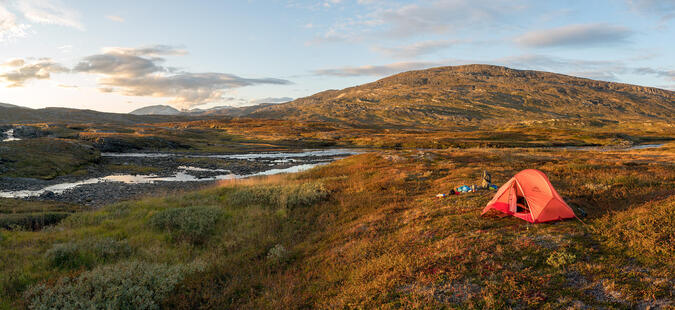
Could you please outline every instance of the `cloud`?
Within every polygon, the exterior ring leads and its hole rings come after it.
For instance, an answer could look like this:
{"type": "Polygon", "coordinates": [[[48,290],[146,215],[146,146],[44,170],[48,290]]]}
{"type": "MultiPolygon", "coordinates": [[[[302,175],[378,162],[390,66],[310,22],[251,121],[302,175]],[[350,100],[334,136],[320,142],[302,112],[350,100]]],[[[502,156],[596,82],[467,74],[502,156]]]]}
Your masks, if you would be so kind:
{"type": "Polygon", "coordinates": [[[10,84],[6,87],[22,87],[28,81],[34,79],[40,79],[42,80],[51,78],[51,73],[62,73],[69,72],[69,69],[59,64],[54,62],[50,59],[42,59],[37,62],[26,64],[24,60],[13,60],[11,66],[14,67],[12,70],[0,73],[0,81],[10,84]]]}
{"type": "Polygon", "coordinates": [[[661,17],[661,22],[664,23],[671,19],[675,18],[675,1],[667,0],[627,0],[625,1],[632,10],[643,14],[647,14],[656,15],[661,17]]]}
{"type": "Polygon", "coordinates": [[[22,37],[26,34],[25,30],[29,28],[29,26],[24,24],[17,24],[15,15],[9,11],[3,6],[3,2],[0,2],[0,42],[1,42],[8,38],[22,37]]]}
{"type": "Polygon", "coordinates": [[[504,18],[508,14],[521,9],[520,1],[498,1],[476,0],[438,0],[427,3],[407,5],[399,8],[382,11],[376,14],[377,18],[389,28],[387,32],[392,35],[398,37],[412,36],[422,33],[444,33],[450,31],[454,31],[465,28],[474,28],[488,25],[504,18]]]}
{"type": "Polygon", "coordinates": [[[75,28],[80,30],[84,30],[84,27],[79,20],[80,16],[78,12],[69,8],[59,0],[21,0],[17,2],[17,9],[23,14],[25,18],[34,23],[51,24],[65,26],[75,28]]]}
{"type": "Polygon", "coordinates": [[[255,105],[265,103],[271,103],[275,104],[288,102],[293,100],[293,98],[289,97],[265,97],[267,98],[262,98],[251,100],[250,99],[249,103],[255,105]]]}
{"type": "Polygon", "coordinates": [[[169,97],[169,102],[185,108],[216,102],[222,102],[227,91],[236,88],[247,86],[266,84],[275,84],[279,85],[292,84],[288,80],[269,78],[244,78],[232,74],[211,72],[203,73],[194,73],[181,71],[161,65],[165,60],[161,55],[185,55],[185,51],[174,47],[163,45],[157,45],[143,48],[123,48],[117,47],[104,49],[102,54],[88,56],[75,66],[74,71],[79,72],[97,74],[101,76],[98,81],[101,92],[115,92],[130,96],[169,97]]]}
{"type": "Polygon", "coordinates": [[[108,15],[107,14],[106,19],[116,22],[121,23],[125,22],[125,19],[122,17],[115,15],[108,15]]]}
{"type": "Polygon", "coordinates": [[[522,46],[531,47],[579,47],[603,45],[624,42],[632,35],[632,31],[624,27],[605,24],[577,24],[556,28],[529,32],[515,39],[515,42],[522,46]]]}
{"type": "Polygon", "coordinates": [[[17,58],[16,59],[12,59],[8,60],[4,63],[1,63],[0,66],[13,67],[20,67],[24,65],[25,64],[25,60],[17,58]]]}
{"type": "Polygon", "coordinates": [[[655,69],[647,67],[638,67],[640,68],[636,68],[632,71],[636,74],[649,75],[654,75],[660,77],[664,77],[670,79],[671,81],[675,81],[675,70],[665,70],[655,69]]]}
{"type": "Polygon", "coordinates": [[[454,44],[463,43],[459,40],[435,40],[431,41],[424,41],[415,43],[408,45],[396,47],[373,47],[372,50],[390,56],[400,58],[413,58],[419,56],[433,53],[447,48],[454,44]]]}
{"type": "Polygon", "coordinates": [[[174,46],[166,45],[154,45],[138,48],[112,47],[103,48],[103,52],[107,54],[116,54],[136,56],[157,56],[180,55],[186,55],[189,53],[184,49],[178,48],[174,46]]]}
{"type": "Polygon", "coordinates": [[[307,43],[311,44],[341,41],[360,41],[368,39],[398,39],[422,35],[455,33],[461,30],[474,31],[480,28],[492,27],[513,18],[516,12],[522,11],[526,6],[522,4],[523,0],[433,0],[404,5],[397,2],[375,1],[358,1],[364,5],[371,4],[369,12],[341,20],[331,26],[327,31],[307,43]]]}
{"type": "Polygon", "coordinates": [[[352,76],[385,76],[406,71],[423,69],[442,65],[448,62],[399,62],[383,65],[371,65],[352,67],[333,68],[316,70],[312,72],[314,75],[323,76],[354,77],[352,76]]]}

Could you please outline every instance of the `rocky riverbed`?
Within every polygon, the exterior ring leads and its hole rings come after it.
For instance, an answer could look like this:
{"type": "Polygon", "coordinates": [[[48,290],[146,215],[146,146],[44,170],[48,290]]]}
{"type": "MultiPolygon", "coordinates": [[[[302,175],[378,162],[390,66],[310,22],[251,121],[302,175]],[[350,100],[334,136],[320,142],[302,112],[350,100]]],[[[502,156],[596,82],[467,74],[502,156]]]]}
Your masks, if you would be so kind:
{"type": "Polygon", "coordinates": [[[67,202],[92,206],[100,206],[114,202],[152,195],[154,196],[206,187],[219,180],[241,178],[257,175],[299,171],[330,162],[339,158],[359,153],[353,150],[334,149],[297,152],[258,153],[244,154],[193,154],[157,153],[104,153],[101,160],[97,165],[90,167],[86,175],[63,176],[50,180],[44,180],[28,178],[0,178],[0,197],[67,202]]]}

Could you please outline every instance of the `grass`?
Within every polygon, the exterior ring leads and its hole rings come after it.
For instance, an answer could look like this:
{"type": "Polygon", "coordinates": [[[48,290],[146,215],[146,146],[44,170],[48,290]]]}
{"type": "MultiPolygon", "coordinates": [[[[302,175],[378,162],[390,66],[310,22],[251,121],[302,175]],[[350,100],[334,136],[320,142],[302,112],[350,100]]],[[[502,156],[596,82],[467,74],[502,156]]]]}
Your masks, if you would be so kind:
{"type": "Polygon", "coordinates": [[[78,212],[57,225],[40,231],[0,231],[0,309],[41,305],[67,305],[66,295],[88,300],[88,292],[112,292],[120,289],[111,270],[135,270],[128,286],[148,289],[146,274],[168,272],[171,276],[145,305],[176,309],[213,308],[448,308],[523,308],[602,307],[627,308],[640,305],[663,306],[673,303],[673,220],[675,184],[672,145],[663,149],[631,151],[592,152],[557,150],[452,149],[439,151],[385,151],[355,156],[299,174],[223,182],[214,188],[191,193],[114,204],[96,211],[78,212]],[[577,220],[533,225],[514,218],[479,217],[480,211],[495,192],[487,191],[436,199],[434,194],[465,184],[477,183],[484,168],[490,171],[494,182],[501,184],[524,167],[543,170],[563,197],[579,212],[580,207],[588,214],[583,223],[577,220]],[[129,246],[115,251],[117,243],[129,246]]]}
{"type": "Polygon", "coordinates": [[[73,213],[79,211],[83,211],[82,207],[65,203],[32,201],[32,202],[15,199],[10,199],[0,198],[0,228],[4,229],[19,230],[39,230],[47,226],[53,225],[58,223],[73,213]]]}
{"type": "Polygon", "coordinates": [[[74,174],[84,170],[86,173],[86,168],[99,160],[100,156],[99,152],[90,145],[77,140],[48,138],[38,138],[8,142],[3,142],[0,146],[0,176],[9,177],[28,177],[44,179],[51,179],[61,175],[74,174]]]}

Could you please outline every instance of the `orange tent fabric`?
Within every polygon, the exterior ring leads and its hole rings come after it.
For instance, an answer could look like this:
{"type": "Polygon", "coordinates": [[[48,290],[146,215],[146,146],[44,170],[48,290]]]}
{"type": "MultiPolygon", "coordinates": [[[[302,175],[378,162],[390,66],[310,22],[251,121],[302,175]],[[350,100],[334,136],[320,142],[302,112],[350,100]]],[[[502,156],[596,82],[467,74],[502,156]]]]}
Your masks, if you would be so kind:
{"type": "Polygon", "coordinates": [[[527,169],[518,173],[499,189],[493,198],[484,209],[481,215],[492,209],[517,217],[532,223],[539,223],[574,218],[575,216],[574,212],[563,200],[553,187],[546,175],[541,171],[534,169],[527,169]],[[527,207],[518,206],[518,198],[523,197],[526,202],[527,207]]]}

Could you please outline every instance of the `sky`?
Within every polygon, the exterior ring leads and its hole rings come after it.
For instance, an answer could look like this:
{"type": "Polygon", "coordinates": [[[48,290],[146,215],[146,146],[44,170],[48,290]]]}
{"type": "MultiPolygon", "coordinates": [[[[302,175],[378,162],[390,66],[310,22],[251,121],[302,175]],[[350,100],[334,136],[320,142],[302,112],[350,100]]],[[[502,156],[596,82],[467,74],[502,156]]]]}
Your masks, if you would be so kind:
{"type": "Polygon", "coordinates": [[[35,108],[64,107],[123,113],[148,105],[167,104],[182,109],[251,105],[264,102],[281,103],[329,89],[339,89],[373,81],[399,72],[441,66],[477,63],[501,65],[517,69],[542,70],[608,81],[620,82],[675,90],[675,0],[567,0],[551,1],[529,0],[430,0],[424,1],[346,0],[235,0],[213,1],[136,0],[132,1],[48,0],[0,0],[0,102],[35,108]]]}

